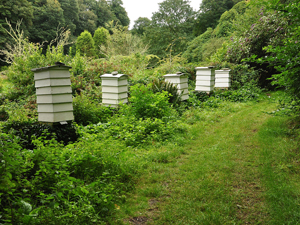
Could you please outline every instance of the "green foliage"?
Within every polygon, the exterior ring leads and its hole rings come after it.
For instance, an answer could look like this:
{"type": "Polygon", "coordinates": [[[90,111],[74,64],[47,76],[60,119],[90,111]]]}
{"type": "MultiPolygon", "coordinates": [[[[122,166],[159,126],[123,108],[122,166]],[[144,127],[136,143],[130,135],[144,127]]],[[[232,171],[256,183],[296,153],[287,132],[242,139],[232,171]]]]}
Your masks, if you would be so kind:
{"type": "Polygon", "coordinates": [[[153,13],[151,25],[146,28],[145,37],[145,41],[150,43],[149,53],[156,55],[163,58],[170,54],[177,55],[183,52],[186,48],[188,42],[192,40],[194,37],[192,33],[193,22],[194,14],[193,10],[189,4],[189,1],[183,0],[166,0],[159,4],[159,8],[158,12],[153,13]]]}
{"type": "Polygon", "coordinates": [[[6,111],[4,107],[0,107],[0,121],[6,121],[9,117],[9,115],[7,111],[6,111]]]}
{"type": "Polygon", "coordinates": [[[122,0],[110,0],[109,2],[111,11],[114,13],[117,19],[117,23],[118,22],[123,26],[128,26],[130,22],[129,18],[127,14],[127,13],[122,5],[124,5],[123,4],[122,0]]]}
{"type": "Polygon", "coordinates": [[[78,52],[79,50],[82,55],[87,55],[85,56],[91,57],[95,55],[95,45],[94,40],[90,32],[86,30],[87,31],[82,32],[78,38],[77,37],[76,45],[76,49],[78,52]]]}
{"type": "Polygon", "coordinates": [[[74,35],[75,34],[76,26],[79,22],[79,7],[78,0],[59,0],[61,7],[63,11],[63,15],[65,23],[64,25],[68,28],[66,29],[70,29],[71,33],[72,34],[74,35]]]}
{"type": "Polygon", "coordinates": [[[104,123],[108,121],[108,120],[112,115],[113,113],[111,109],[107,107],[103,106],[96,102],[94,102],[88,98],[83,94],[79,95],[77,95],[73,100],[73,111],[76,124],[77,123],[81,125],[96,124],[100,122],[104,123]]]}
{"type": "Polygon", "coordinates": [[[46,140],[50,140],[53,138],[59,143],[63,142],[66,146],[68,143],[77,141],[78,137],[74,126],[70,123],[63,125],[59,124],[61,123],[56,123],[52,125],[40,123],[33,121],[17,121],[11,120],[4,124],[2,128],[3,132],[12,134],[16,137],[18,137],[18,143],[25,149],[34,149],[35,145],[32,142],[32,138],[37,138],[41,137],[46,140]]]}
{"type": "Polygon", "coordinates": [[[271,38],[269,44],[264,46],[264,52],[268,57],[259,54],[255,54],[252,58],[258,57],[257,63],[264,64],[266,63],[270,65],[275,67],[279,74],[275,74],[272,76],[273,84],[278,85],[284,88],[287,93],[292,97],[293,101],[299,103],[300,95],[299,82],[300,84],[299,73],[299,41],[300,31],[299,26],[300,22],[299,11],[300,4],[296,1],[291,1],[287,3],[283,3],[275,1],[272,1],[265,4],[272,10],[277,10],[277,13],[271,16],[271,18],[275,17],[277,24],[273,28],[277,27],[275,31],[276,35],[272,40],[271,38]]]}
{"type": "Polygon", "coordinates": [[[76,30],[76,36],[79,36],[82,32],[87,31],[91,33],[94,33],[97,27],[97,22],[98,18],[93,9],[93,8],[96,3],[96,1],[92,0],[78,0],[79,8],[79,15],[78,13],[79,18],[78,25],[77,23],[76,30]]]}
{"type": "Polygon", "coordinates": [[[231,9],[236,3],[242,1],[240,0],[204,0],[201,2],[200,9],[200,14],[198,14],[195,24],[194,28],[194,32],[197,36],[205,32],[209,27],[213,29],[216,27],[221,16],[224,12],[231,9]]]}
{"type": "Polygon", "coordinates": [[[94,12],[97,16],[98,17],[97,22],[97,27],[105,27],[105,24],[112,20],[116,21],[117,20],[116,15],[112,11],[107,1],[105,0],[100,0],[95,2],[93,10],[94,12]]]}
{"type": "Polygon", "coordinates": [[[108,42],[110,35],[108,30],[103,27],[101,27],[96,30],[93,37],[95,45],[95,50],[98,56],[101,57],[105,57],[103,56],[105,55],[101,54],[100,49],[102,45],[106,46],[108,42]]]}
{"type": "Polygon", "coordinates": [[[109,39],[106,46],[101,45],[101,53],[105,54],[107,58],[109,58],[113,56],[128,56],[132,54],[145,54],[148,48],[148,46],[144,43],[142,39],[136,35],[134,35],[130,32],[129,32],[127,27],[123,27],[118,24],[114,24],[112,20],[108,25],[107,23],[107,29],[111,31],[113,33],[112,34],[109,39]]]}
{"type": "Polygon", "coordinates": [[[197,37],[192,41],[189,44],[186,51],[184,52],[183,57],[187,58],[189,62],[198,62],[204,60],[203,55],[203,45],[209,41],[212,37],[213,31],[211,28],[208,28],[205,32],[197,37]]]}
{"type": "Polygon", "coordinates": [[[41,43],[46,42],[50,43],[51,40],[55,39],[55,38],[60,27],[60,24],[65,24],[63,10],[61,7],[60,3],[56,0],[48,0],[46,1],[33,2],[33,7],[34,11],[33,14],[34,16],[32,22],[33,20],[33,26],[31,26],[29,30],[30,32],[30,41],[36,43],[41,43]]]}
{"type": "Polygon", "coordinates": [[[109,155],[108,152],[117,152],[114,150],[124,146],[115,143],[112,145],[107,141],[103,141],[91,144],[87,141],[63,147],[53,140],[47,141],[40,139],[33,140],[37,148],[33,151],[21,150],[13,136],[0,133],[0,147],[4,150],[0,152],[1,158],[0,177],[1,175],[0,186],[1,199],[0,203],[1,223],[23,224],[95,224],[93,223],[102,224],[106,216],[111,214],[115,208],[115,204],[122,199],[122,188],[128,187],[129,171],[126,166],[116,165],[116,155],[109,155]],[[127,185],[122,184],[127,181],[127,185]]]}
{"type": "MultiPolygon", "coordinates": [[[[187,58],[189,62],[211,61],[210,58],[213,56],[215,57],[212,61],[215,62],[217,60],[215,54],[222,48],[223,44],[228,41],[231,34],[235,32],[236,28],[236,18],[243,14],[248,6],[248,4],[244,1],[238,3],[228,11],[226,11],[222,14],[218,24],[215,29],[209,28],[203,33],[197,37],[192,41],[188,45],[187,50],[184,52],[183,57],[187,58]]],[[[226,54],[222,53],[222,58],[218,59],[219,62],[225,61],[224,60],[225,55],[226,54]]]]}
{"type": "Polygon", "coordinates": [[[151,20],[150,20],[146,17],[139,17],[138,19],[134,21],[134,25],[132,30],[131,30],[133,34],[141,35],[142,36],[145,32],[147,27],[150,26],[151,22],[151,20]]]}
{"type": "Polygon", "coordinates": [[[144,118],[142,119],[151,118],[159,118],[157,119],[167,118],[171,116],[172,110],[169,101],[168,102],[169,93],[165,91],[154,93],[151,90],[151,85],[146,86],[139,84],[132,86],[130,90],[131,94],[129,100],[131,104],[131,110],[133,115],[137,118],[144,118]]]}
{"type": "MultiPolygon", "coordinates": [[[[1,0],[0,10],[1,14],[0,15],[0,49],[4,49],[6,46],[6,44],[10,44],[13,38],[4,30],[9,30],[9,26],[7,23],[8,20],[12,25],[12,26],[16,26],[18,22],[18,21],[22,20],[22,26],[21,28],[24,32],[26,37],[29,33],[28,30],[30,26],[32,26],[33,13],[33,9],[31,4],[26,0],[3,0],[2,2],[1,0]]],[[[1,59],[3,59],[2,56],[1,59]]]]}
{"type": "Polygon", "coordinates": [[[171,83],[167,82],[163,80],[156,79],[154,80],[153,81],[151,86],[150,86],[153,92],[154,93],[166,91],[169,95],[169,103],[176,107],[176,106],[180,105],[182,93],[179,93],[178,88],[174,85],[171,83]]]}

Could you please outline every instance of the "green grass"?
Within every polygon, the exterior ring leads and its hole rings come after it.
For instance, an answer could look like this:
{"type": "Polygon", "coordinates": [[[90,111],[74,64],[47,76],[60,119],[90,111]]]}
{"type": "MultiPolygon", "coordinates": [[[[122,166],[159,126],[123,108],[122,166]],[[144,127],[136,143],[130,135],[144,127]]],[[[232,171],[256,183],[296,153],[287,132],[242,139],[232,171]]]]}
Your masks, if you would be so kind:
{"type": "Polygon", "coordinates": [[[127,202],[120,206],[120,210],[112,224],[298,224],[300,220],[299,181],[300,166],[298,162],[299,156],[299,142],[290,134],[287,122],[291,119],[287,117],[275,117],[264,112],[273,111],[276,107],[274,99],[278,96],[274,93],[270,99],[266,98],[258,103],[237,104],[229,102],[219,109],[198,112],[194,110],[185,115],[191,125],[190,132],[182,142],[182,146],[173,146],[163,155],[156,157],[164,160],[155,160],[137,183],[136,191],[127,197],[127,202]],[[167,156],[174,151],[179,151],[182,155],[172,156],[167,156]],[[196,117],[198,121],[191,119],[196,117]]]}

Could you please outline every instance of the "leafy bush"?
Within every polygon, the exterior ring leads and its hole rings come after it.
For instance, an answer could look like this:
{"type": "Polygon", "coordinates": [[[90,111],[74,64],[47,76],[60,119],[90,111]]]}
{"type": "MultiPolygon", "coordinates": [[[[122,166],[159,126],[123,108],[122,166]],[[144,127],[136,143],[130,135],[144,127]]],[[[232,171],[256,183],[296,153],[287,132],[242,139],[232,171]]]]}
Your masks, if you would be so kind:
{"type": "Polygon", "coordinates": [[[130,90],[131,94],[129,100],[131,104],[131,105],[130,109],[132,114],[137,118],[144,118],[142,119],[151,118],[157,118],[159,119],[171,117],[172,109],[170,106],[169,99],[168,101],[169,96],[168,92],[164,91],[156,93],[151,92],[151,85],[146,86],[139,84],[136,85],[132,86],[130,90]]]}
{"type": "Polygon", "coordinates": [[[76,51],[80,51],[81,54],[90,57],[95,55],[95,45],[94,40],[90,32],[86,30],[87,31],[82,32],[78,38],[77,37],[76,46],[76,51]]]}
{"type": "Polygon", "coordinates": [[[100,122],[107,122],[110,117],[112,116],[113,112],[110,108],[100,105],[100,103],[94,101],[89,98],[83,94],[82,95],[78,95],[74,98],[73,99],[73,110],[75,122],[82,125],[95,124],[99,123],[100,122]]]}
{"type": "Polygon", "coordinates": [[[115,142],[112,144],[110,140],[90,143],[89,140],[63,147],[53,140],[44,141],[40,138],[33,141],[36,146],[35,151],[22,150],[13,136],[0,133],[0,147],[4,150],[0,152],[1,161],[0,162],[0,191],[1,195],[0,204],[0,223],[12,224],[101,224],[105,222],[105,217],[111,214],[115,210],[117,202],[123,199],[122,194],[124,189],[130,188],[130,175],[131,168],[121,163],[116,164],[117,155],[112,154],[125,147],[115,142]]]}
{"type": "Polygon", "coordinates": [[[97,55],[97,56],[101,57],[105,57],[105,56],[103,53],[102,55],[100,50],[102,45],[107,46],[107,43],[110,37],[109,31],[103,27],[101,27],[96,30],[93,37],[95,45],[95,51],[97,55]]]}

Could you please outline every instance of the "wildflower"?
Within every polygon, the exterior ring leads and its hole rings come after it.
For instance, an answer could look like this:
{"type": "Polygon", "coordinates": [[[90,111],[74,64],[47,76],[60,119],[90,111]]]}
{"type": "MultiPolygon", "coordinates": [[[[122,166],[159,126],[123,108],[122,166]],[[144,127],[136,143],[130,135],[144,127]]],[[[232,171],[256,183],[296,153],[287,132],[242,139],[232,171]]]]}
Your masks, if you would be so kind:
{"type": "Polygon", "coordinates": [[[281,28],[279,27],[274,31],[276,32],[281,28]]]}
{"type": "Polygon", "coordinates": [[[252,24],[251,29],[252,30],[256,24],[252,24]]]}

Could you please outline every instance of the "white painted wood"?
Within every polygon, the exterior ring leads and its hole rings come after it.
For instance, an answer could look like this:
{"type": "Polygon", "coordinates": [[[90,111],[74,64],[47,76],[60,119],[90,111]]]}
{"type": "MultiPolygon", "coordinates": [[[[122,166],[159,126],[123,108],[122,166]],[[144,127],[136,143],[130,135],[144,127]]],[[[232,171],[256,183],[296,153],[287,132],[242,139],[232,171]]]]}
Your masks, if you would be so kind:
{"type": "Polygon", "coordinates": [[[116,100],[121,99],[126,99],[128,97],[128,93],[126,92],[122,93],[102,93],[102,98],[105,99],[112,99],[116,100]]]}
{"type": "Polygon", "coordinates": [[[182,90],[183,89],[188,89],[188,83],[183,83],[179,84],[174,84],[177,85],[178,89],[182,90]]]}
{"type": "Polygon", "coordinates": [[[62,79],[52,78],[54,79],[50,79],[36,80],[35,83],[35,87],[37,88],[41,87],[58,86],[71,86],[71,82],[69,78],[67,79],[62,79]]]}
{"type": "Polygon", "coordinates": [[[53,79],[51,78],[70,78],[70,75],[69,70],[55,70],[51,69],[53,70],[45,70],[38,72],[37,71],[34,75],[34,80],[53,79]]]}
{"type": "Polygon", "coordinates": [[[182,98],[182,101],[186,100],[190,97],[189,96],[188,94],[184,94],[186,95],[182,95],[181,100],[182,98]]]}
{"type": "Polygon", "coordinates": [[[60,112],[69,111],[73,111],[73,104],[71,103],[63,103],[59,104],[39,104],[38,107],[38,112],[44,112],[42,113],[53,112],[60,112]]]}
{"type": "Polygon", "coordinates": [[[195,90],[198,91],[209,92],[213,90],[215,82],[215,69],[214,71],[213,67],[196,67],[196,86],[195,90]]]}
{"type": "Polygon", "coordinates": [[[49,103],[53,104],[58,103],[68,103],[72,102],[72,95],[70,94],[58,94],[54,95],[37,95],[37,104],[49,103]]]}
{"type": "Polygon", "coordinates": [[[216,73],[215,76],[216,76],[215,83],[216,81],[215,86],[217,88],[229,88],[231,86],[230,77],[230,71],[232,70],[225,68],[221,70],[216,70],[215,73],[216,73]]]}
{"type": "Polygon", "coordinates": [[[128,92],[128,86],[115,87],[113,86],[102,86],[102,93],[121,93],[128,92]]]}
{"type": "Polygon", "coordinates": [[[123,103],[123,104],[128,102],[128,99],[126,98],[122,99],[102,99],[102,102],[103,104],[108,106],[109,105],[114,106],[118,106],[119,103],[123,103]]]}
{"type": "Polygon", "coordinates": [[[197,80],[202,81],[208,81],[215,80],[215,76],[207,76],[197,75],[196,77],[196,81],[199,81],[197,80]]]}
{"type": "Polygon", "coordinates": [[[34,77],[36,90],[38,109],[38,120],[42,122],[60,122],[72,120],[74,119],[73,112],[71,83],[69,70],[71,67],[66,66],[61,63],[56,63],[56,65],[42,68],[32,69],[34,73],[34,77]]]}
{"type": "Polygon", "coordinates": [[[125,77],[122,79],[117,79],[113,78],[109,77],[111,78],[102,78],[102,86],[123,86],[128,85],[127,77],[125,77]]]}
{"type": "Polygon", "coordinates": [[[198,85],[205,86],[212,86],[216,83],[215,82],[214,80],[211,80],[207,81],[200,81],[198,85]]]}
{"type": "Polygon", "coordinates": [[[224,88],[222,87],[227,88],[231,86],[230,82],[225,82],[227,83],[216,83],[215,86],[217,88],[224,88]]]}
{"type": "Polygon", "coordinates": [[[223,83],[230,82],[231,81],[229,77],[225,77],[227,78],[217,78],[215,79],[215,83],[223,83]]]}
{"type": "Polygon", "coordinates": [[[51,123],[58,122],[74,120],[73,110],[69,112],[60,112],[38,113],[38,121],[45,122],[53,122],[51,123]]]}
{"type": "Polygon", "coordinates": [[[214,76],[215,72],[215,70],[213,70],[213,67],[197,67],[195,68],[196,70],[196,75],[199,76],[197,75],[204,76],[214,76]]]}
{"type": "Polygon", "coordinates": [[[176,76],[170,76],[169,74],[164,76],[165,77],[165,81],[167,81],[174,84],[186,83],[188,82],[188,78],[186,77],[179,77],[175,75],[176,76]]]}
{"type": "Polygon", "coordinates": [[[51,86],[49,87],[42,87],[36,88],[36,93],[37,95],[50,94],[55,94],[68,93],[72,93],[72,91],[71,86],[55,86],[51,87],[51,86]]]}
{"type": "Polygon", "coordinates": [[[197,85],[195,89],[197,91],[209,92],[213,90],[214,88],[214,86],[205,86],[197,85]]]}
{"type": "Polygon", "coordinates": [[[111,74],[105,74],[101,76],[102,82],[102,102],[104,106],[118,107],[119,103],[127,103],[128,101],[128,76],[123,74],[118,74],[116,71],[111,74]]]}

